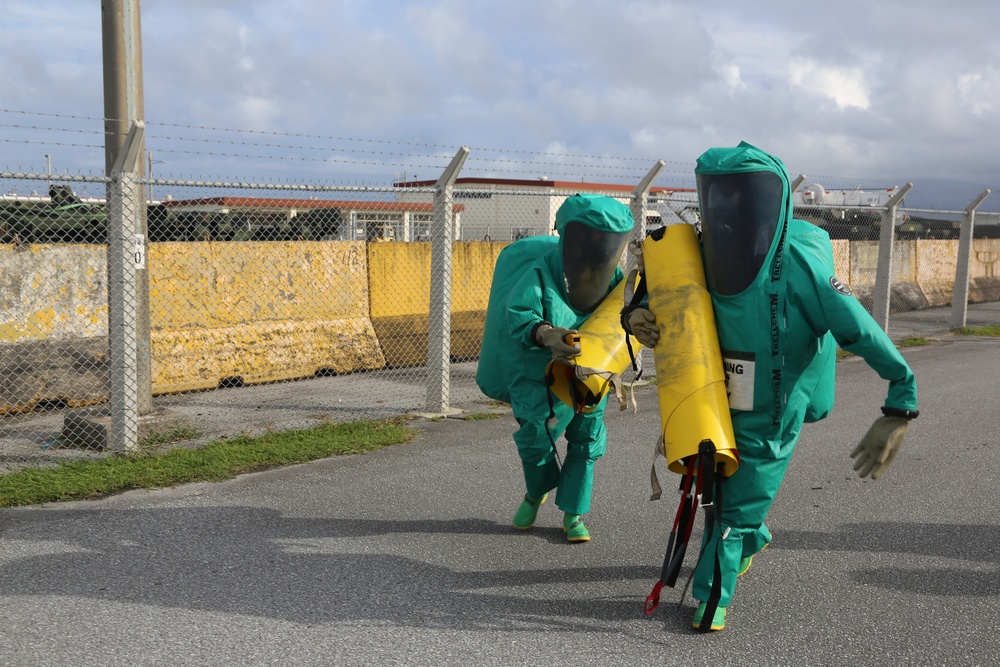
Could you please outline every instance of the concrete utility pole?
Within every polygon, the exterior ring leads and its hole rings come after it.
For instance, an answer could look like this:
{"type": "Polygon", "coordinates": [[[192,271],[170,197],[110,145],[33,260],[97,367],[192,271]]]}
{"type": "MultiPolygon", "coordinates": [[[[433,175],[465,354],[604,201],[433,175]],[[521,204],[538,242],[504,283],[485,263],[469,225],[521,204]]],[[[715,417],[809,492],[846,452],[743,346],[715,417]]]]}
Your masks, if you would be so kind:
{"type": "Polygon", "coordinates": [[[428,327],[428,344],[427,367],[428,371],[427,400],[428,411],[433,414],[446,414],[452,411],[449,406],[450,392],[451,299],[452,293],[452,248],[455,232],[453,201],[453,187],[459,173],[470,152],[468,147],[462,146],[436,183],[433,206],[431,274],[428,327]]]}
{"type": "MultiPolygon", "coordinates": [[[[144,121],[143,88],[140,9],[140,0],[103,0],[101,6],[102,18],[106,175],[110,176],[124,144],[132,121],[144,121]]],[[[136,268],[136,309],[138,413],[144,415],[152,413],[149,305],[149,281],[147,267],[136,268]]],[[[147,232],[145,188],[139,185],[135,202],[123,202],[126,214],[135,217],[135,244],[141,244],[143,257],[147,256],[147,232]]],[[[139,159],[136,164],[135,178],[144,179],[145,162],[139,159]]],[[[138,147],[138,154],[142,156],[145,152],[144,143],[138,147]]],[[[113,318],[120,315],[109,311],[109,327],[113,318]]]]}

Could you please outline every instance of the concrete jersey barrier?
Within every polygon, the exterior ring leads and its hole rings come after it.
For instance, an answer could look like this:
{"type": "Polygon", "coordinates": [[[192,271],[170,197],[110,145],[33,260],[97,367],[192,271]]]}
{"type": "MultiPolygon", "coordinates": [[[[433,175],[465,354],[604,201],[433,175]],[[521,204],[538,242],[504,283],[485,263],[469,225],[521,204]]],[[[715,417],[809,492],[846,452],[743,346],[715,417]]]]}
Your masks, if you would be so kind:
{"type": "MultiPolygon", "coordinates": [[[[431,261],[430,243],[370,243],[346,241],[291,241],[287,242],[150,243],[149,253],[151,353],[153,393],[160,394],[215,388],[228,379],[248,384],[309,377],[319,372],[344,373],[394,366],[420,366],[426,364],[431,261]]],[[[0,245],[0,414],[29,411],[45,401],[78,406],[106,401],[108,381],[106,249],[100,245],[56,244],[22,246],[0,245]]],[[[456,359],[473,359],[478,355],[496,255],[508,244],[493,242],[455,242],[452,255],[451,354],[456,359]]],[[[951,304],[958,240],[916,240],[895,243],[891,310],[896,313],[951,304]]],[[[836,271],[864,303],[870,303],[878,257],[878,242],[834,240],[836,271]]],[[[1000,239],[974,239],[970,277],[970,302],[1000,301],[1000,239]]]]}

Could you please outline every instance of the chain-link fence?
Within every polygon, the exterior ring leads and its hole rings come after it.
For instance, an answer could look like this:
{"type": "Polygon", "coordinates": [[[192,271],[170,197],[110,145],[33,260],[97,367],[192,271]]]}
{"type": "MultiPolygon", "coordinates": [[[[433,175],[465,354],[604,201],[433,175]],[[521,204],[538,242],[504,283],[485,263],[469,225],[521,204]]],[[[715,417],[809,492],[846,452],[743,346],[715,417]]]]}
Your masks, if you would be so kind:
{"type": "MultiPolygon", "coordinates": [[[[201,181],[141,177],[125,157],[110,177],[4,171],[0,180],[0,292],[0,453],[3,469],[148,448],[174,442],[193,444],[236,434],[414,412],[447,413],[457,405],[491,407],[473,383],[494,264],[501,249],[517,238],[551,233],[556,210],[568,195],[594,191],[621,199],[633,209],[642,230],[662,225],[698,222],[694,189],[655,185],[662,162],[640,182],[616,184],[460,176],[468,149],[462,149],[435,180],[402,179],[383,187],[201,181]]],[[[976,213],[988,192],[959,211],[905,209],[901,203],[905,187],[876,192],[820,190],[799,180],[795,191],[797,215],[831,232],[838,274],[885,327],[892,313],[1000,299],[1000,285],[993,268],[1000,255],[997,214],[976,213]]],[[[950,322],[957,309],[944,307],[942,317],[950,322]]]]}

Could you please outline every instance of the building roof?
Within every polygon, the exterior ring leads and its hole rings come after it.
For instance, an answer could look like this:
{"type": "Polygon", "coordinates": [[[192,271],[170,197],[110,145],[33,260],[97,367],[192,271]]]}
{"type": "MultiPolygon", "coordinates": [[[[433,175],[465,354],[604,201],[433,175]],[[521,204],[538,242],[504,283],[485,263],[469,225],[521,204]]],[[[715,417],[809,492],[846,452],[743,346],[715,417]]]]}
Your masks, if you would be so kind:
{"type": "MultiPolygon", "coordinates": [[[[160,202],[165,206],[181,208],[206,207],[222,208],[281,209],[335,209],[391,211],[432,212],[434,206],[430,203],[357,200],[301,199],[285,198],[245,197],[231,197],[225,196],[177,200],[171,199],[160,202]]],[[[452,207],[457,211],[463,210],[464,206],[456,204],[452,207]]]]}
{"type": "MultiPolygon", "coordinates": [[[[542,178],[534,180],[528,179],[507,179],[499,178],[461,177],[456,179],[455,185],[465,185],[474,186],[493,185],[512,188],[520,188],[529,187],[592,192],[626,192],[630,193],[635,189],[635,185],[627,184],[613,184],[591,183],[580,181],[555,181],[542,178]]],[[[399,188],[413,188],[434,186],[437,180],[425,180],[423,181],[403,181],[395,182],[393,186],[399,188]]],[[[650,193],[665,194],[676,192],[697,192],[694,188],[654,186],[650,188],[650,193]]]]}

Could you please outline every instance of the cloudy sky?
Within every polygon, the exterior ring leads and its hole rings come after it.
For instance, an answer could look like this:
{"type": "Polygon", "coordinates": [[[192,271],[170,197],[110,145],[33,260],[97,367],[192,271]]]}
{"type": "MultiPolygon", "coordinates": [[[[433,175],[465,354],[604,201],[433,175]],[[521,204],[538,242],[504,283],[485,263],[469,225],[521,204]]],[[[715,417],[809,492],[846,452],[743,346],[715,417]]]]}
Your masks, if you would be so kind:
{"type": "MultiPolygon", "coordinates": [[[[660,185],[690,185],[694,161],[705,148],[748,141],[782,158],[790,170],[832,187],[902,185],[970,199],[987,187],[1000,191],[1000,4],[995,0],[820,0],[806,3],[786,0],[248,0],[141,0],[147,146],[157,160],[156,171],[179,177],[209,175],[389,182],[402,175],[435,178],[462,144],[472,150],[462,175],[636,183],[660,158],[668,163],[660,185]]],[[[101,3],[76,0],[0,0],[0,122],[4,126],[0,167],[45,167],[45,155],[52,155],[55,169],[103,170],[102,107],[101,3]]]]}

